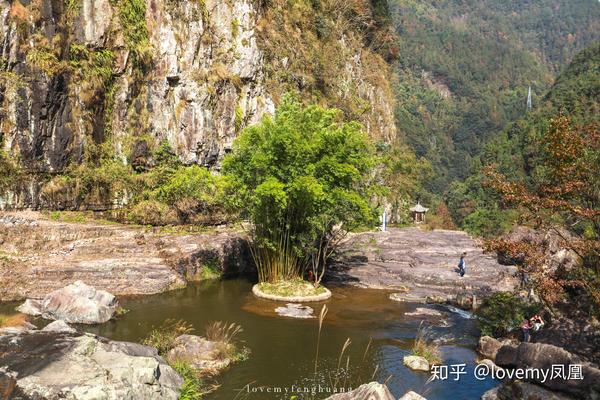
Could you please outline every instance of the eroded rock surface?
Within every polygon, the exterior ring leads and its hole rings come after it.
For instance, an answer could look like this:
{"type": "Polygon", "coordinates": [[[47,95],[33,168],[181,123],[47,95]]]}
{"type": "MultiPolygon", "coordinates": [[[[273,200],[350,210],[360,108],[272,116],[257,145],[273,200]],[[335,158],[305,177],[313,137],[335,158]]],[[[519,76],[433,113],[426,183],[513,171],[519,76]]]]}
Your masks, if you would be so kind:
{"type": "Polygon", "coordinates": [[[559,393],[553,392],[536,385],[525,382],[517,381],[503,384],[484,393],[480,400],[513,400],[517,399],[532,400],[570,400],[574,398],[559,393]]]}
{"type": "Polygon", "coordinates": [[[559,391],[576,397],[593,399],[600,396],[600,369],[591,364],[583,362],[578,356],[574,355],[559,347],[541,343],[521,343],[517,345],[504,345],[497,352],[495,363],[499,366],[505,368],[531,368],[541,370],[552,371],[554,364],[565,371],[563,376],[545,380],[537,379],[532,381],[549,389],[559,391]],[[568,377],[572,366],[581,366],[580,375],[568,377]]]}
{"type": "Polygon", "coordinates": [[[465,232],[440,230],[429,231],[413,228],[405,229],[391,229],[386,232],[373,232],[351,235],[343,244],[339,256],[333,264],[330,279],[353,284],[363,287],[388,289],[393,288],[402,289],[395,300],[418,301],[451,301],[456,302],[458,298],[478,298],[494,291],[510,291],[517,285],[518,281],[514,276],[516,267],[499,265],[495,256],[484,254],[480,245],[465,232]],[[461,252],[467,252],[467,274],[461,278],[456,270],[461,252]]]}
{"type": "Polygon", "coordinates": [[[59,320],[70,323],[91,324],[104,323],[111,319],[119,307],[116,297],[106,291],[98,290],[80,281],[74,283],[50,293],[41,300],[35,300],[29,299],[21,306],[17,310],[23,313],[36,316],[41,316],[46,319],[59,320]]]}
{"type": "Polygon", "coordinates": [[[37,212],[4,214],[19,216],[23,223],[0,223],[0,252],[6,256],[0,259],[0,301],[20,300],[26,298],[41,299],[49,293],[78,280],[92,284],[96,289],[105,290],[117,296],[154,294],[183,287],[190,281],[203,280],[203,270],[209,266],[217,267],[224,275],[234,275],[250,271],[253,265],[243,234],[225,229],[199,234],[163,234],[158,230],[154,231],[115,224],[105,225],[90,223],[66,223],[46,219],[37,212]]]}
{"type": "Polygon", "coordinates": [[[87,400],[95,399],[114,400],[131,399],[129,400],[177,399],[183,381],[181,377],[157,355],[156,349],[128,342],[117,342],[87,334],[29,331],[18,334],[7,334],[0,336],[0,364],[4,367],[0,372],[0,381],[12,381],[12,385],[7,385],[8,398],[16,398],[20,395],[26,398],[50,400],[60,399],[87,400]]]}

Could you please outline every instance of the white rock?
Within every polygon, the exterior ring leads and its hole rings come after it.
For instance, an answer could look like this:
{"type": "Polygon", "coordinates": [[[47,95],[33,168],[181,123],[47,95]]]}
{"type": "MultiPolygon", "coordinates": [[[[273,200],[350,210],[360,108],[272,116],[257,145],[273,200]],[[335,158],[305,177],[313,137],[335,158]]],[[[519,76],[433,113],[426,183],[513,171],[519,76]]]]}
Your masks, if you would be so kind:
{"type": "Polygon", "coordinates": [[[420,395],[415,392],[411,391],[408,392],[400,398],[397,400],[427,400],[426,398],[420,395]]]}
{"type": "Polygon", "coordinates": [[[305,319],[314,318],[314,311],[311,307],[295,303],[289,303],[284,307],[279,307],[274,310],[278,315],[288,317],[294,318],[305,319]]]}
{"type": "MultiPolygon", "coordinates": [[[[16,373],[16,387],[28,398],[55,400],[62,399],[85,400],[163,400],[176,400],[184,380],[158,355],[156,349],[133,343],[112,341],[89,334],[80,335],[67,333],[43,333],[35,331],[22,333],[14,336],[0,336],[0,357],[7,373],[16,373]],[[17,373],[26,367],[28,374],[17,373]]],[[[12,398],[10,391],[7,398],[12,398]]]]}
{"type": "Polygon", "coordinates": [[[61,289],[56,290],[50,293],[41,301],[28,299],[25,303],[18,308],[19,311],[30,315],[40,315],[44,318],[54,320],[63,320],[69,323],[73,323],[92,324],[103,323],[111,319],[118,308],[118,303],[115,297],[106,291],[98,290],[80,281],[76,282],[61,289]]]}
{"type": "Polygon", "coordinates": [[[70,327],[67,323],[62,320],[59,320],[52,322],[44,327],[41,331],[52,332],[76,332],[76,329],[70,327]]]}
{"type": "Polygon", "coordinates": [[[409,368],[413,370],[422,371],[429,371],[430,369],[429,363],[424,357],[418,356],[405,356],[403,359],[403,364],[409,368]]]}

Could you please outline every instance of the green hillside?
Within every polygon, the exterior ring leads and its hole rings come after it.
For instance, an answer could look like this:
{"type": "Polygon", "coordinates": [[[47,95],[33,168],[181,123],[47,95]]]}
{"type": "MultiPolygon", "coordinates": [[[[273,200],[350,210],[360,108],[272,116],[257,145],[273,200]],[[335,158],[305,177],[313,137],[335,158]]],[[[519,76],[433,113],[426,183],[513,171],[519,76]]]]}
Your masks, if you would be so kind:
{"type": "Polygon", "coordinates": [[[600,5],[597,1],[585,0],[500,1],[495,0],[396,0],[391,3],[392,18],[400,38],[400,58],[397,69],[399,76],[396,91],[398,101],[397,114],[397,126],[407,142],[419,156],[424,156],[431,161],[438,175],[429,185],[429,189],[437,194],[443,192],[453,180],[463,180],[470,174],[472,162],[489,140],[495,137],[510,123],[525,115],[528,87],[532,86],[534,106],[538,104],[542,95],[550,88],[557,72],[570,61],[574,54],[600,36],[600,5]]]}
{"type": "Polygon", "coordinates": [[[600,42],[594,42],[591,46],[577,54],[570,65],[558,76],[555,83],[537,106],[528,114],[511,124],[500,134],[485,146],[480,156],[475,160],[472,175],[463,182],[453,182],[445,196],[454,219],[465,228],[476,234],[492,235],[509,226],[512,211],[501,209],[494,194],[482,186],[481,166],[494,164],[498,166],[499,171],[512,180],[525,180],[533,184],[541,173],[539,165],[540,149],[539,143],[549,126],[551,118],[561,114],[568,116],[573,124],[583,126],[600,122],[600,42]]]}

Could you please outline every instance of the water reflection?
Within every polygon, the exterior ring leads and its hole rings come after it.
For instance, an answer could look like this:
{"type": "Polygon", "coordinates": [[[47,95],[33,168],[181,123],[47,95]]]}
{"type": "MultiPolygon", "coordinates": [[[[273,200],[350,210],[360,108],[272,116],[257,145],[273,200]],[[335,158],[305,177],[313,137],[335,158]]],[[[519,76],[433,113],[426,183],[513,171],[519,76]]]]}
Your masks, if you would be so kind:
{"type": "MultiPolygon", "coordinates": [[[[429,374],[411,371],[402,365],[403,356],[408,354],[421,321],[431,328],[432,335],[441,342],[445,364],[464,363],[472,369],[476,355],[473,350],[477,333],[473,320],[466,319],[442,307],[432,307],[440,312],[441,316],[404,316],[422,305],[391,302],[386,291],[341,287],[332,288],[334,295],[328,302],[311,304],[317,316],[323,304],[327,304],[329,311],[322,331],[318,372],[314,375],[314,359],[317,339],[318,319],[301,320],[278,317],[273,309],[281,304],[255,298],[251,293],[251,283],[243,280],[229,280],[193,285],[181,290],[154,296],[125,299],[120,302],[130,312],[114,321],[98,326],[84,326],[79,328],[117,340],[141,341],[154,326],[159,326],[167,318],[182,319],[192,324],[198,334],[203,334],[205,326],[212,321],[219,320],[240,323],[244,329],[241,337],[252,352],[249,360],[234,366],[220,377],[221,388],[208,396],[207,400],[256,399],[290,399],[292,388],[330,387],[337,381],[338,386],[352,387],[371,380],[373,376],[382,383],[385,379],[394,395],[399,397],[409,390],[415,390],[430,399],[477,399],[487,390],[497,384],[491,380],[479,381],[474,379],[472,373],[461,377],[460,381],[428,382],[429,374]],[[339,353],[347,338],[352,342],[340,362],[339,353]]],[[[299,399],[324,398],[329,394],[324,392],[316,395],[295,393],[299,399]]],[[[0,312],[9,308],[15,308],[13,304],[0,307],[0,312]]]]}

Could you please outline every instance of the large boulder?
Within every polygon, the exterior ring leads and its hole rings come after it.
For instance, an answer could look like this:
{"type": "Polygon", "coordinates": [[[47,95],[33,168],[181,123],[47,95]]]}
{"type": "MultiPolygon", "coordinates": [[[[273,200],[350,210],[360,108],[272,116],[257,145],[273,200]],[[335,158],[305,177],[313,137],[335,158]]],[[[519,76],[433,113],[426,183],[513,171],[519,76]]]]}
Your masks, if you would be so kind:
{"type": "Polygon", "coordinates": [[[516,381],[512,382],[506,383],[489,390],[482,395],[481,400],[513,400],[517,399],[530,400],[570,400],[573,398],[554,392],[553,392],[536,385],[520,381],[516,381]]]}
{"type": "Polygon", "coordinates": [[[394,400],[394,397],[386,386],[377,382],[372,382],[370,383],[361,385],[361,386],[354,390],[346,393],[342,393],[336,394],[327,398],[326,400],[394,400]]]}
{"type": "Polygon", "coordinates": [[[232,362],[230,355],[233,351],[232,344],[210,341],[200,336],[184,334],[176,338],[173,348],[167,354],[167,359],[171,362],[184,361],[190,364],[199,371],[208,372],[215,374],[227,368],[232,362]]]}
{"type": "Polygon", "coordinates": [[[119,306],[116,297],[105,291],[96,289],[80,281],[76,282],[61,289],[56,290],[50,293],[41,301],[29,299],[17,309],[26,314],[37,316],[41,315],[44,318],[54,320],[62,320],[68,323],[95,324],[106,322],[112,318],[119,306]]]}
{"type": "Polygon", "coordinates": [[[100,399],[107,400],[142,400],[177,399],[183,380],[157,353],[156,349],[133,343],[111,341],[107,339],[88,334],[57,332],[29,331],[16,334],[7,334],[0,336],[0,379],[6,381],[10,384],[4,389],[9,391],[6,398],[29,398],[49,400],[61,399],[84,400],[100,399]]]}
{"type": "Polygon", "coordinates": [[[600,369],[594,367],[590,364],[584,362],[578,357],[557,346],[540,343],[522,343],[517,346],[511,345],[504,345],[498,350],[495,361],[498,366],[506,368],[520,368],[525,369],[529,368],[542,371],[552,371],[557,368],[564,368],[567,380],[562,377],[551,379],[532,379],[530,380],[552,390],[558,390],[577,397],[586,398],[597,398],[600,394],[600,369]],[[568,379],[571,368],[576,369],[580,367],[582,379],[568,379]]]}
{"type": "Polygon", "coordinates": [[[478,352],[483,356],[488,359],[495,361],[496,355],[498,351],[504,344],[498,340],[493,338],[489,336],[482,336],[479,340],[478,348],[478,352]]]}
{"type": "Polygon", "coordinates": [[[424,357],[418,356],[405,356],[403,359],[403,364],[409,368],[413,370],[420,371],[424,371],[426,372],[430,370],[430,366],[428,361],[424,357]]]}

